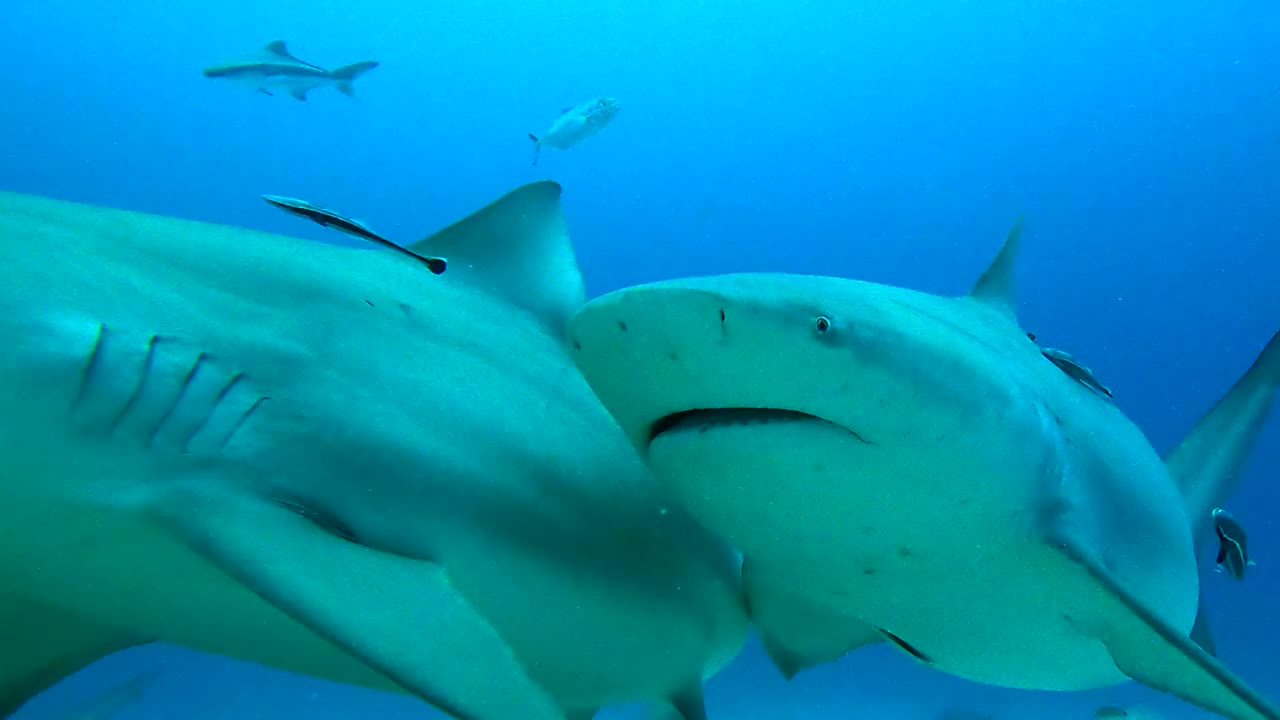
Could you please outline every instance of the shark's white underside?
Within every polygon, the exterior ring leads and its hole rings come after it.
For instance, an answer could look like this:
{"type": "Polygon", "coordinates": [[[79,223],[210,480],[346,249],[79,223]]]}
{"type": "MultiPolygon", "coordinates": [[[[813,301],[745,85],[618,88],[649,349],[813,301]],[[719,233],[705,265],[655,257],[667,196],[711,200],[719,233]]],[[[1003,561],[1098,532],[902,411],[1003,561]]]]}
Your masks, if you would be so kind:
{"type": "Polygon", "coordinates": [[[559,214],[557,185],[529,185],[423,243],[450,257],[450,273],[436,277],[401,254],[333,246],[243,230],[9,194],[0,195],[0,263],[9,271],[0,291],[0,526],[12,541],[0,544],[0,629],[19,638],[0,647],[0,707],[9,706],[104,653],[139,642],[162,640],[337,681],[415,692],[450,713],[470,719],[587,717],[600,704],[629,700],[672,700],[691,718],[701,712],[700,681],[735,655],[746,630],[735,559],[669,503],[565,354],[560,325],[581,299],[581,285],[559,214]]]}

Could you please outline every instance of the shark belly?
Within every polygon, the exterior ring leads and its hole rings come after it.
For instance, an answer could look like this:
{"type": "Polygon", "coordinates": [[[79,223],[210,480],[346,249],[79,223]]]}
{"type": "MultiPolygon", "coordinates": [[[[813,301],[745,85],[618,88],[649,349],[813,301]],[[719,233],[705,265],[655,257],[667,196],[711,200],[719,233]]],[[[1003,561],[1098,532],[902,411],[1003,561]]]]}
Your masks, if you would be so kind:
{"type": "MultiPolygon", "coordinates": [[[[818,418],[784,418],[725,426],[691,425],[657,436],[649,448],[649,461],[691,511],[743,552],[748,595],[753,597],[753,619],[770,640],[804,654],[809,646],[837,647],[832,656],[869,642],[890,641],[929,666],[976,681],[1015,688],[1073,690],[1101,687],[1125,681],[1091,623],[1097,599],[1048,538],[1053,528],[1074,524],[1073,506],[1088,489],[1064,474],[1054,454],[1042,451],[1046,441],[1036,417],[1027,417],[1025,437],[1009,439],[1020,425],[1006,414],[1001,428],[985,426],[977,419],[954,435],[933,434],[940,427],[916,426],[908,451],[895,450],[892,439],[866,431],[873,442],[818,418]],[[786,594],[782,611],[771,612],[769,598],[786,594]],[[849,634],[841,642],[825,635],[842,632],[849,634]],[[797,622],[796,605],[806,609],[797,622]]],[[[1136,569],[1128,578],[1157,607],[1172,605],[1172,620],[1189,631],[1195,612],[1196,583],[1189,553],[1185,564],[1136,569]]],[[[1162,529],[1148,522],[1143,542],[1158,543],[1162,529]]],[[[1174,533],[1163,545],[1175,547],[1182,538],[1174,533]]]]}
{"type": "MultiPolygon", "coordinates": [[[[573,540],[591,550],[560,548],[559,557],[546,557],[545,550],[511,541],[487,542],[481,537],[471,537],[450,551],[445,562],[456,585],[499,630],[524,662],[532,677],[568,708],[592,708],[626,699],[670,698],[687,688],[692,678],[706,679],[729,663],[745,639],[747,622],[736,577],[728,563],[718,566],[701,546],[671,543],[670,538],[689,538],[684,518],[672,518],[673,522],[646,522],[646,529],[635,523],[627,534],[584,533],[573,540]],[[649,548],[638,548],[633,542],[651,542],[649,548]],[[666,539],[653,530],[672,532],[666,539]],[[682,549],[688,556],[673,554],[682,549]]],[[[565,517],[559,525],[539,529],[546,534],[560,533],[573,519],[565,517]]],[[[615,522],[627,521],[606,511],[594,514],[615,522]]]]}
{"type": "MultiPolygon", "coordinates": [[[[487,377],[486,392],[451,403],[445,413],[453,432],[421,450],[435,462],[425,476],[434,487],[431,496],[450,499],[440,510],[416,510],[416,523],[432,529],[416,549],[446,568],[453,584],[504,637],[535,680],[569,708],[590,708],[626,699],[670,698],[688,686],[691,678],[711,675],[737,654],[747,632],[736,557],[670,500],[577,373],[566,374],[547,387],[520,373],[501,375],[475,357],[451,364],[470,377],[487,377]]],[[[439,377],[439,393],[461,378],[439,377]]],[[[541,352],[531,348],[527,358],[534,366],[541,352]]]]}
{"type": "Polygon", "coordinates": [[[247,78],[243,82],[255,90],[271,92],[294,93],[304,93],[333,83],[323,76],[310,76],[270,75],[247,78]]]}

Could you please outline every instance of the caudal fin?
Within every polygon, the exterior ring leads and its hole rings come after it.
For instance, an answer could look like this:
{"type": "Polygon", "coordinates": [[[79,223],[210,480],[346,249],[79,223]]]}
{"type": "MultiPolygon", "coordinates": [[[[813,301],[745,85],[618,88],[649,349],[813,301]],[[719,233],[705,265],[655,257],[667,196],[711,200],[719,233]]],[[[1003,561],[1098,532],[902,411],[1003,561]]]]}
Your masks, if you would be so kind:
{"type": "Polygon", "coordinates": [[[527,133],[530,140],[534,142],[535,146],[535,151],[533,156],[532,165],[536,166],[537,164],[540,148],[540,142],[538,137],[532,133],[527,133]]]}
{"type": "Polygon", "coordinates": [[[331,76],[336,81],[335,86],[341,92],[354,98],[353,82],[360,76],[377,67],[380,63],[376,61],[364,61],[341,67],[332,71],[331,76]]]}

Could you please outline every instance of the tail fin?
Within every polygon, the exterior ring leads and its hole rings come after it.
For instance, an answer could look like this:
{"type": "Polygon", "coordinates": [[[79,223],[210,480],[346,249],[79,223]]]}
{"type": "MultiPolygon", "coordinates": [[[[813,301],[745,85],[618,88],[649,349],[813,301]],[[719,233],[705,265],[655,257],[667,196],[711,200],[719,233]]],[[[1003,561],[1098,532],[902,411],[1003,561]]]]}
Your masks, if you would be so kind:
{"type": "Polygon", "coordinates": [[[527,133],[530,140],[534,142],[535,146],[535,151],[533,157],[532,165],[536,166],[537,164],[540,148],[540,142],[538,137],[532,133],[527,133]]]}
{"type": "Polygon", "coordinates": [[[1223,505],[1246,461],[1257,435],[1273,404],[1280,381],[1280,331],[1269,342],[1249,369],[1203,418],[1166,459],[1167,466],[1181,488],[1187,510],[1194,524],[1197,540],[1202,539],[1210,522],[1212,508],[1223,505]]]}
{"type": "Polygon", "coordinates": [[[335,69],[330,74],[333,79],[337,81],[335,87],[341,92],[354,98],[353,82],[360,76],[377,67],[380,63],[376,61],[366,61],[352,64],[335,69]]]}

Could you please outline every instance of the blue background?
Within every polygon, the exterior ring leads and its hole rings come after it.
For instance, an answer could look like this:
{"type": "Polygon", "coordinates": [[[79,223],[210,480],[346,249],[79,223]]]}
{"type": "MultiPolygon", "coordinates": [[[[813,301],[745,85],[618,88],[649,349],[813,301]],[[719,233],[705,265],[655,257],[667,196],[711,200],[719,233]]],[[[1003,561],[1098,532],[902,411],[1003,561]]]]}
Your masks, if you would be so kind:
{"type": "MultiPolygon", "coordinates": [[[[1026,213],[1028,234],[1020,267],[1022,324],[1091,365],[1160,451],[1167,451],[1240,374],[1280,325],[1280,226],[1275,199],[1280,188],[1280,9],[1264,0],[1170,1],[856,0],[649,0],[645,2],[230,0],[200,4],[168,0],[8,2],[0,28],[0,188],[332,240],[333,234],[274,210],[257,198],[262,192],[300,197],[359,216],[387,235],[407,243],[476,209],[519,183],[549,177],[565,185],[564,203],[590,294],[673,276],[755,270],[832,274],[949,293],[964,292],[985,266],[1017,213],[1026,213]],[[357,82],[358,101],[321,88],[305,103],[203,78],[202,67],[249,51],[282,38],[296,55],[327,68],[372,58],[383,65],[357,82]],[[619,98],[624,111],[602,134],[566,152],[548,148],[535,168],[527,132],[543,132],[561,108],[603,94],[619,98]]],[[[707,689],[714,718],[927,717],[950,705],[1010,718],[1088,718],[1099,703],[1134,700],[1185,718],[1206,714],[1131,684],[1081,695],[1018,692],[975,685],[920,668],[883,648],[868,649],[784,683],[754,645],[707,689]]],[[[24,720],[57,716],[85,697],[161,661],[169,666],[145,702],[120,712],[120,718],[431,718],[435,714],[409,699],[328,684],[164,646],[122,653],[78,675],[23,710],[24,720]]],[[[1260,690],[1279,698],[1277,590],[1280,586],[1279,504],[1280,420],[1271,419],[1230,507],[1249,529],[1257,566],[1243,585],[1205,573],[1221,657],[1260,690]]]]}

